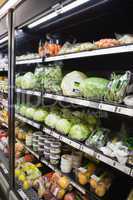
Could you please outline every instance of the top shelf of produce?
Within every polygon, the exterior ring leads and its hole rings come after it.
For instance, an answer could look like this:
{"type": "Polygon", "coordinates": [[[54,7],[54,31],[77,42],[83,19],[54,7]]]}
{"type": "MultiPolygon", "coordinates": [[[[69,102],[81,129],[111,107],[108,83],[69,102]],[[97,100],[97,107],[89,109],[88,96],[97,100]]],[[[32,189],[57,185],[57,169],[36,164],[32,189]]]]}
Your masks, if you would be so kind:
{"type": "Polygon", "coordinates": [[[85,58],[89,57],[106,55],[119,54],[132,53],[133,51],[133,44],[123,43],[123,45],[117,46],[115,45],[113,41],[117,42],[116,41],[118,40],[112,39],[104,39],[97,42],[97,47],[96,45],[89,42],[83,43],[78,43],[73,45],[71,44],[67,44],[67,42],[63,45],[58,53],[53,53],[46,55],[45,56],[46,49],[48,53],[48,51],[50,51],[49,47],[46,47],[45,45],[39,49],[39,54],[38,56],[33,54],[30,56],[25,55],[17,58],[16,64],[18,65],[29,64],[39,63],[46,62],[50,62],[64,60],[74,59],[85,58]],[[101,44],[102,42],[102,46],[101,44]]]}

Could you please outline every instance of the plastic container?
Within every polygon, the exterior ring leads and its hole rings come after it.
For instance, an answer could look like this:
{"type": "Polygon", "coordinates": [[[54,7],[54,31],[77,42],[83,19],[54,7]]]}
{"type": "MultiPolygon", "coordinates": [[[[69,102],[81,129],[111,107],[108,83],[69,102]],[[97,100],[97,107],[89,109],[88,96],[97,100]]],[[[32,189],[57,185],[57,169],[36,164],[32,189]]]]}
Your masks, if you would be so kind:
{"type": "Polygon", "coordinates": [[[38,145],[34,144],[33,145],[33,150],[37,152],[38,150],[38,145]]]}
{"type": "Polygon", "coordinates": [[[59,142],[53,142],[55,143],[51,143],[50,148],[50,153],[53,154],[60,154],[61,152],[61,143],[59,142]]]}
{"type": "Polygon", "coordinates": [[[67,154],[66,154],[62,156],[61,159],[61,171],[64,173],[70,173],[72,169],[72,156],[67,154]]]}
{"type": "Polygon", "coordinates": [[[27,146],[32,146],[32,133],[30,133],[26,135],[26,139],[25,142],[27,146]]]}
{"type": "Polygon", "coordinates": [[[44,152],[44,156],[46,160],[49,160],[50,158],[50,153],[44,152]]]}
{"type": "Polygon", "coordinates": [[[50,162],[52,165],[56,165],[59,164],[60,159],[60,155],[50,155],[50,162]]]}

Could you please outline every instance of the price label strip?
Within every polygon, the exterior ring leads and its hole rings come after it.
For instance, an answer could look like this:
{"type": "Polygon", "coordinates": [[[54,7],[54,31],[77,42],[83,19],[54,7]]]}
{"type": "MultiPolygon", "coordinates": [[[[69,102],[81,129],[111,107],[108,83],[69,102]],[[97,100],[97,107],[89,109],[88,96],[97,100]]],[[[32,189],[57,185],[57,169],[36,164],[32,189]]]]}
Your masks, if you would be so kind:
{"type": "Polygon", "coordinates": [[[30,200],[27,196],[22,189],[21,189],[17,190],[17,191],[23,200],[30,200]]]}
{"type": "Polygon", "coordinates": [[[102,161],[107,164],[123,172],[128,175],[130,175],[130,173],[131,169],[128,167],[124,165],[122,165],[118,162],[113,160],[112,159],[105,156],[101,154],[97,154],[96,157],[98,159],[101,161],[102,161]]]}
{"type": "Polygon", "coordinates": [[[115,112],[116,110],[116,106],[106,104],[100,103],[99,106],[99,110],[107,111],[111,112],[115,112]]]}
{"type": "Polygon", "coordinates": [[[54,137],[58,139],[60,138],[60,135],[54,131],[52,131],[53,138],[54,137]]]}
{"type": "Polygon", "coordinates": [[[91,149],[83,145],[81,145],[80,150],[81,150],[85,153],[88,154],[88,155],[93,157],[95,154],[94,150],[91,149]]]}
{"type": "Polygon", "coordinates": [[[44,132],[50,135],[53,135],[51,130],[47,128],[44,127],[43,129],[43,133],[44,132]]]}
{"type": "Polygon", "coordinates": [[[70,182],[72,186],[73,184],[73,188],[74,187],[78,190],[83,194],[87,194],[86,193],[85,189],[84,189],[73,181],[71,180],[70,182]]]}

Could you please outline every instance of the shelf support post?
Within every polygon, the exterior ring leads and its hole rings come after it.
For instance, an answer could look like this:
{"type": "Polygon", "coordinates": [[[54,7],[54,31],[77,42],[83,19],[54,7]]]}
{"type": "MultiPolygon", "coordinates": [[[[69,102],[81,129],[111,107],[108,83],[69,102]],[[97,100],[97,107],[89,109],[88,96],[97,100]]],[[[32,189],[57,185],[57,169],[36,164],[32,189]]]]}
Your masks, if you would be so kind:
{"type": "Polygon", "coordinates": [[[15,189],[15,40],[14,21],[13,17],[14,11],[14,9],[10,9],[8,13],[8,60],[9,64],[8,69],[8,107],[8,125],[9,143],[9,171],[10,185],[11,189],[15,189]]]}

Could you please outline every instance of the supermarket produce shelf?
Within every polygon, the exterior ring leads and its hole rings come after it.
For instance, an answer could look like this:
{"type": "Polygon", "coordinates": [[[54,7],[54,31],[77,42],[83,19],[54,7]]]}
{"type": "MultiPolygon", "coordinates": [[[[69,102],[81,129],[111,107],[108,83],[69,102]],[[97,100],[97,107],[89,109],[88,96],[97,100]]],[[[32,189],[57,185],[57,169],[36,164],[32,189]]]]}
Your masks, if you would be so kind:
{"type": "Polygon", "coordinates": [[[42,94],[41,92],[29,90],[17,89],[16,90],[17,93],[21,93],[31,95],[39,96],[41,97],[55,100],[69,103],[74,104],[81,106],[83,106],[100,110],[110,112],[119,114],[124,115],[131,117],[133,117],[133,108],[132,108],[117,104],[118,105],[115,105],[103,102],[99,102],[82,99],[78,98],[74,98],[65,96],[57,95],[49,93],[46,93],[42,94]]]}
{"type": "Polygon", "coordinates": [[[111,112],[124,115],[132,117],[133,115],[133,109],[131,108],[125,107],[125,106],[109,104],[110,103],[100,102],[92,101],[88,100],[75,98],[69,97],[58,95],[45,93],[43,96],[43,98],[47,98],[52,99],[59,101],[61,101],[74,104],[87,107],[97,109],[99,110],[111,112]]]}
{"type": "Polygon", "coordinates": [[[3,127],[8,128],[8,124],[4,122],[2,118],[0,116],[0,123],[3,127]]]}
{"type": "Polygon", "coordinates": [[[3,94],[8,94],[8,91],[0,90],[0,93],[3,94]]]}
{"type": "Polygon", "coordinates": [[[15,117],[20,120],[34,127],[39,129],[48,134],[52,136],[69,145],[93,157],[118,170],[132,177],[133,177],[133,169],[131,167],[124,165],[120,164],[119,162],[114,159],[111,158],[107,156],[102,154],[101,152],[97,151],[94,149],[85,145],[84,144],[73,140],[63,135],[62,135],[51,129],[46,127],[44,127],[41,125],[37,127],[35,122],[26,118],[27,117],[22,117],[21,115],[17,114],[16,113],[15,117]]]}
{"type": "Polygon", "coordinates": [[[16,91],[18,93],[27,94],[28,95],[41,96],[43,94],[41,92],[37,91],[29,90],[25,90],[17,88],[16,91]]]}
{"type": "MultiPolygon", "coordinates": [[[[17,139],[16,140],[17,142],[21,142],[24,146],[26,150],[36,157],[38,159],[44,164],[54,171],[57,172],[58,172],[68,177],[72,186],[74,187],[83,194],[85,194],[89,192],[88,190],[84,188],[78,184],[71,178],[71,174],[66,174],[62,173],[60,169],[59,169],[55,166],[50,164],[48,161],[43,158],[40,158],[40,156],[30,148],[25,145],[24,143],[17,139]]],[[[100,199],[97,197],[94,198],[97,199],[97,198],[100,199]]]]}
{"type": "Polygon", "coordinates": [[[22,116],[18,114],[15,114],[15,117],[20,120],[38,129],[42,128],[41,127],[41,125],[37,123],[22,116]]]}
{"type": "MultiPolygon", "coordinates": [[[[114,47],[102,49],[99,49],[90,51],[86,51],[75,53],[61,55],[50,57],[46,57],[44,60],[44,62],[51,62],[55,61],[64,60],[80,58],[90,57],[104,55],[117,54],[122,53],[126,53],[133,52],[133,44],[128,44],[130,45],[126,45],[114,47]]],[[[41,58],[36,59],[35,57],[35,59],[31,59],[19,60],[16,62],[16,65],[30,64],[39,63],[43,62],[43,59],[41,58]]]]}
{"type": "Polygon", "coordinates": [[[9,164],[8,166],[9,162],[8,159],[1,150],[0,153],[0,186],[2,189],[2,193],[3,191],[4,195],[8,195],[7,194],[9,190],[9,170],[8,172],[9,164]]]}
{"type": "Polygon", "coordinates": [[[29,189],[24,191],[22,188],[23,187],[21,183],[17,180],[16,181],[16,190],[19,196],[20,196],[22,200],[32,200],[30,199],[35,200],[41,200],[38,196],[37,192],[32,188],[29,189]]]}
{"type": "Polygon", "coordinates": [[[0,72],[7,72],[8,71],[8,67],[2,67],[4,68],[0,68],[0,72]]]}
{"type": "Polygon", "coordinates": [[[33,58],[35,59],[30,59],[20,60],[16,61],[16,65],[30,64],[38,63],[42,63],[42,58],[33,58]]]}

